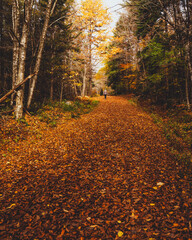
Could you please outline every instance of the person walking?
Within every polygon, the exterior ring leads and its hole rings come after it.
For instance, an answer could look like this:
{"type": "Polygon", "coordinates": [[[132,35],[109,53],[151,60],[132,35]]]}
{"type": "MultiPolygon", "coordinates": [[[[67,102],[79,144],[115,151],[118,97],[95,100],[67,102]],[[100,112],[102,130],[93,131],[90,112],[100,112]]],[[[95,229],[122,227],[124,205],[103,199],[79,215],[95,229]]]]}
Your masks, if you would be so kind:
{"type": "Polygon", "coordinates": [[[105,89],[103,93],[106,100],[107,94],[107,90],[105,89]]]}

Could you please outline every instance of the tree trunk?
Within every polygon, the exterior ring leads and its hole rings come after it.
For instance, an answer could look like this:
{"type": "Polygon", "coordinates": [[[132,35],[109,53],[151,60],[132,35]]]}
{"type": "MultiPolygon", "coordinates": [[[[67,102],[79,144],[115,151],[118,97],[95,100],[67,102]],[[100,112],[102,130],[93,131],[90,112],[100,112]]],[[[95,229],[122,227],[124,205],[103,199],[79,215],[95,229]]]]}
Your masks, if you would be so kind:
{"type": "Polygon", "coordinates": [[[4,43],[3,28],[3,24],[4,20],[3,22],[4,17],[3,12],[3,5],[2,0],[0,2],[0,93],[3,93],[4,91],[5,74],[4,61],[4,43]]]}
{"type": "MultiPolygon", "coordinates": [[[[189,40],[186,46],[187,63],[188,65],[188,73],[190,81],[191,87],[192,85],[192,67],[190,55],[190,42],[189,40]]],[[[186,79],[186,97],[190,98],[189,97],[188,94],[189,92],[188,79],[186,79]]],[[[190,109],[190,103],[188,98],[187,102],[188,100],[188,104],[187,104],[189,111],[190,109]]],[[[192,93],[191,94],[192,96],[192,93]]],[[[192,102],[192,99],[191,100],[192,102]]]]}
{"type": "Polygon", "coordinates": [[[87,68],[86,64],[84,64],[84,68],[83,79],[83,83],[81,96],[84,97],[85,96],[86,86],[86,80],[87,68]]]}
{"type": "Polygon", "coordinates": [[[79,96],[78,95],[77,90],[76,82],[74,82],[74,89],[75,97],[79,96]]]}
{"type": "Polygon", "coordinates": [[[28,97],[27,108],[29,108],[31,104],[32,99],[34,92],[35,87],[40,66],[44,44],[48,27],[48,25],[51,13],[51,9],[53,0],[48,0],[48,4],[47,5],[45,19],[43,28],[42,33],[40,39],[40,41],[37,56],[36,62],[34,70],[37,74],[31,79],[29,89],[29,93],[28,97]]]}
{"type": "MultiPolygon", "coordinates": [[[[188,72],[190,81],[191,91],[191,103],[192,101],[192,69],[191,54],[190,56],[191,50],[191,45],[190,47],[192,34],[191,20],[192,8],[192,4],[187,1],[186,0],[187,6],[187,43],[185,48],[186,50],[187,61],[188,67],[188,72]]],[[[187,96],[189,98],[188,93],[189,95],[189,90],[190,88],[188,84],[188,78],[186,81],[186,98],[187,96]]],[[[188,109],[190,109],[190,103],[189,99],[187,101],[188,109]]]]}
{"type": "Polygon", "coordinates": [[[53,86],[54,80],[52,75],[51,79],[51,83],[50,94],[50,100],[53,101],[53,86]]]}
{"type": "Polygon", "coordinates": [[[62,79],[61,86],[60,99],[60,104],[62,102],[63,96],[64,83],[62,79]]]}
{"type": "MultiPolygon", "coordinates": [[[[24,80],[25,68],[26,53],[27,49],[27,44],[29,28],[29,24],[31,11],[32,5],[33,0],[26,0],[25,3],[25,13],[23,26],[22,31],[22,35],[20,43],[19,54],[19,62],[18,75],[15,82],[16,85],[20,83],[24,80]]],[[[16,100],[15,113],[16,119],[19,119],[23,117],[23,106],[24,90],[24,86],[22,86],[17,92],[16,96],[16,100]]]]}
{"type": "Polygon", "coordinates": [[[185,79],[185,87],[186,97],[186,101],[188,110],[190,110],[190,105],[189,96],[189,92],[188,79],[188,73],[187,76],[185,79]]]}
{"type": "MultiPolygon", "coordinates": [[[[55,36],[56,29],[54,25],[54,29],[52,34],[51,37],[52,42],[51,43],[51,53],[52,51],[51,58],[51,62],[53,63],[55,55],[56,55],[55,50],[55,46],[54,48],[55,42],[54,44],[55,36]]],[[[52,67],[51,72],[51,80],[50,95],[50,100],[53,101],[53,94],[54,90],[53,92],[54,86],[54,67],[52,67]]]]}
{"type": "Polygon", "coordinates": [[[89,53],[88,57],[89,61],[88,59],[88,82],[87,91],[87,95],[91,95],[92,89],[92,39],[93,35],[92,37],[92,31],[90,26],[90,32],[88,38],[89,43],[88,44],[88,55],[89,53]]]}
{"type": "MultiPolygon", "coordinates": [[[[13,89],[16,83],[17,78],[18,74],[19,56],[19,22],[20,18],[19,13],[19,4],[18,0],[14,0],[13,2],[12,11],[12,16],[13,34],[14,34],[13,39],[13,56],[12,73],[12,89],[13,89]]],[[[12,94],[11,101],[11,105],[13,105],[13,100],[14,96],[12,94]]]]}

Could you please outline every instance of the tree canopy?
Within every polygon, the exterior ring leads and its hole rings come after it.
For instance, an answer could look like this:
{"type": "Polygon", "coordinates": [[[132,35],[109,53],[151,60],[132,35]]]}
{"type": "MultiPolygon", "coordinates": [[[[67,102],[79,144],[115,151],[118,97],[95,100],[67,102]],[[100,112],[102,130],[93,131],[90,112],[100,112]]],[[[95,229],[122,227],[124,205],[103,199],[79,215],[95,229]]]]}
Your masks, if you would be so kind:
{"type": "Polygon", "coordinates": [[[132,92],[144,97],[151,98],[153,102],[164,104],[186,103],[189,110],[192,99],[192,65],[191,53],[192,45],[191,40],[192,34],[191,19],[192,7],[190,1],[184,1],[176,0],[172,1],[160,0],[150,1],[152,0],[132,0],[125,2],[124,9],[121,15],[114,31],[114,38],[109,44],[106,63],[108,79],[108,84],[112,86],[116,93],[132,92]],[[112,49],[115,54],[111,55],[112,49]],[[126,58],[126,53],[129,57],[126,58]],[[127,68],[125,72],[125,65],[127,68]]]}

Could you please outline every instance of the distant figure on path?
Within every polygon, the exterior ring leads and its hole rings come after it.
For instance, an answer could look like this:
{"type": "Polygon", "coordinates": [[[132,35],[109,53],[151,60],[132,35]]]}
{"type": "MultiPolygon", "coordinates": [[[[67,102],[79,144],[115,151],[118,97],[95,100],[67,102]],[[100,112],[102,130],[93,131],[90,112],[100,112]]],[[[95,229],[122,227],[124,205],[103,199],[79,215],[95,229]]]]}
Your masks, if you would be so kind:
{"type": "Polygon", "coordinates": [[[106,100],[107,94],[107,90],[105,89],[103,93],[106,100]]]}

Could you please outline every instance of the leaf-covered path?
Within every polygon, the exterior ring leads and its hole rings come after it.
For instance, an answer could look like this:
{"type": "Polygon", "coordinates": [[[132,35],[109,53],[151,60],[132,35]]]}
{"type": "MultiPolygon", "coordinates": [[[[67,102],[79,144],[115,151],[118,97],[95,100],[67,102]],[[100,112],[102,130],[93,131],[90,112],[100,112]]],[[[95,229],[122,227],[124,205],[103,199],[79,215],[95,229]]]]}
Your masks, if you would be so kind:
{"type": "Polygon", "coordinates": [[[167,143],[159,130],[148,115],[129,103],[126,99],[119,97],[108,97],[107,101],[102,98],[98,107],[90,113],[81,117],[81,119],[68,121],[61,120],[57,127],[51,130],[44,129],[43,136],[35,141],[28,138],[28,142],[15,144],[11,149],[11,153],[0,161],[2,166],[1,172],[0,219],[0,239],[81,239],[178,239],[190,239],[191,224],[191,200],[189,185],[187,178],[183,173],[181,168],[172,158],[168,150],[167,143]],[[23,151],[19,150],[23,144],[23,151]]]}

